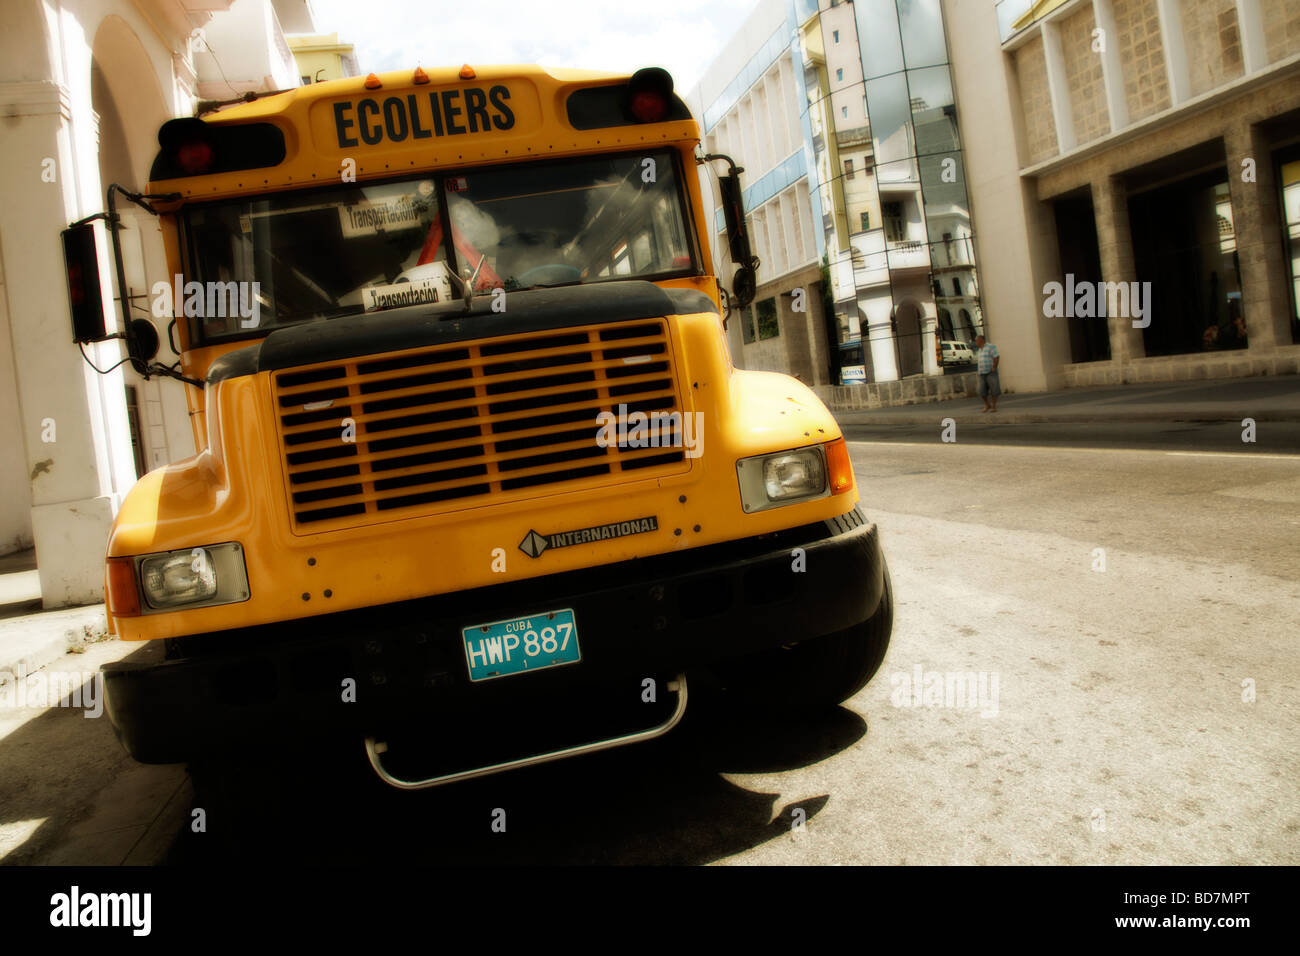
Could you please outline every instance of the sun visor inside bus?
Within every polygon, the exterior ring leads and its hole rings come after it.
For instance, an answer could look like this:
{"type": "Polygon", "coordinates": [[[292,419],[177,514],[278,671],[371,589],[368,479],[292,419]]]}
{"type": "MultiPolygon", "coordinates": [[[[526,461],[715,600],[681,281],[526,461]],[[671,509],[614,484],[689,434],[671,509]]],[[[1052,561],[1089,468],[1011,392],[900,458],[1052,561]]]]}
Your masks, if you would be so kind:
{"type": "Polygon", "coordinates": [[[151,168],[150,179],[156,181],[274,166],[284,161],[286,154],[284,133],[272,123],[211,124],[195,118],[181,118],[168,121],[162,126],[158,135],[160,150],[151,168]]]}
{"type": "MultiPolygon", "coordinates": [[[[630,110],[630,84],[618,84],[577,90],[569,96],[566,103],[568,119],[571,125],[578,130],[588,130],[641,124],[630,110]]],[[[665,122],[687,120],[693,118],[681,98],[671,93],[667,113],[661,121],[665,122]]]]}

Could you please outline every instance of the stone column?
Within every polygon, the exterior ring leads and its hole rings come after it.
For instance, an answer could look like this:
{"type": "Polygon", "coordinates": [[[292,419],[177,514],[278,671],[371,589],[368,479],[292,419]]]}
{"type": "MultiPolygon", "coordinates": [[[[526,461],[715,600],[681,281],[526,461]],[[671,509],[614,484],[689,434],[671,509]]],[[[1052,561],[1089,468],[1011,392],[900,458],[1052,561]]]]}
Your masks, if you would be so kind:
{"type": "Polygon", "coordinates": [[[937,344],[940,333],[938,329],[937,309],[928,299],[923,305],[923,313],[920,324],[923,372],[926,376],[943,375],[943,370],[939,367],[937,355],[937,344]]]}
{"type": "Polygon", "coordinates": [[[867,326],[862,332],[862,341],[864,348],[870,348],[875,382],[890,382],[898,380],[899,374],[892,327],[888,319],[884,321],[867,321],[867,326]]]}
{"type": "Polygon", "coordinates": [[[1282,242],[1282,220],[1276,197],[1276,179],[1268,141],[1258,128],[1244,119],[1236,119],[1226,128],[1224,136],[1233,223],[1241,275],[1243,312],[1247,328],[1249,352],[1268,351],[1280,345],[1291,345],[1290,307],[1282,242]],[[1243,181],[1243,161],[1253,160],[1254,182],[1243,181]]]}
{"type": "MultiPolygon", "coordinates": [[[[103,377],[90,369],[73,343],[59,231],[72,220],[103,207],[94,164],[96,135],[89,109],[88,85],[80,97],[59,83],[40,81],[0,84],[0,114],[5,117],[6,174],[0,186],[0,259],[3,263],[3,286],[16,373],[25,470],[30,483],[33,534],[44,605],[49,608],[102,601],[105,545],[119,496],[135,479],[121,371],[103,377]]],[[[101,348],[87,347],[88,354],[104,368],[120,358],[120,347],[114,342],[101,348]]],[[[101,270],[111,261],[101,247],[101,270]]],[[[105,294],[107,312],[113,307],[111,295],[105,294]]]]}
{"type": "MultiPolygon", "coordinates": [[[[1091,184],[1094,213],[1103,282],[1132,282],[1137,280],[1127,203],[1127,193],[1123,182],[1117,177],[1104,175],[1091,184]]],[[[1122,365],[1145,356],[1142,330],[1133,327],[1131,317],[1107,315],[1112,361],[1122,365]]]]}

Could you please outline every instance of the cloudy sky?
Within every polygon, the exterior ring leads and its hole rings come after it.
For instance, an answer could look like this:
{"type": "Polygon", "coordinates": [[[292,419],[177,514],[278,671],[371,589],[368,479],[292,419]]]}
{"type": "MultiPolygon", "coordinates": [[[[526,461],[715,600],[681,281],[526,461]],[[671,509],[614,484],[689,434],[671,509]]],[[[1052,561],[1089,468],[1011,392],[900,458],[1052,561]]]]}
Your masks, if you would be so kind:
{"type": "Polygon", "coordinates": [[[754,6],[757,0],[465,0],[456,4],[445,0],[310,0],[319,31],[339,33],[341,41],[353,43],[363,72],[466,63],[525,63],[627,72],[649,65],[662,66],[673,74],[679,92],[686,93],[754,6]]]}

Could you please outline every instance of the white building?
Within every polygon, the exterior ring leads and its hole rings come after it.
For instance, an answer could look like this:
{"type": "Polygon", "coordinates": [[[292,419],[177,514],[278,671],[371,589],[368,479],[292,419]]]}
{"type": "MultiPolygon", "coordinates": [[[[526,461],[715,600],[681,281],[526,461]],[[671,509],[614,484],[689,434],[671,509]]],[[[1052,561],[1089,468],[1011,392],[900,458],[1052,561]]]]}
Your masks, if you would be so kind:
{"type": "MultiPolygon", "coordinates": [[[[108,183],[143,191],[157,147],[157,129],[169,118],[192,113],[197,100],[296,86],[299,78],[284,40],[283,20],[302,33],[314,30],[308,0],[6,0],[0,8],[0,101],[5,140],[0,181],[0,408],[0,440],[9,451],[0,461],[0,554],[35,546],[45,607],[95,602],[102,597],[105,541],[117,506],[139,472],[194,453],[194,444],[182,385],[168,380],[143,381],[132,371],[94,372],[72,342],[60,233],[70,222],[104,211],[108,183]]],[[[157,220],[121,201],[123,257],[132,314],[150,317],[149,288],[168,274],[157,220]]],[[[101,231],[105,310],[111,323],[121,321],[106,241],[101,231]]],[[[111,342],[86,348],[89,358],[104,369],[122,360],[121,345],[111,342]]],[[[175,361],[162,320],[158,320],[162,362],[175,361]]]]}
{"type": "Polygon", "coordinates": [[[693,106],[704,119],[707,148],[731,153],[746,169],[749,183],[764,184],[776,167],[784,173],[774,185],[788,194],[751,186],[745,200],[759,257],[773,266],[761,274],[754,342],[746,320],[737,361],[749,367],[787,369],[813,383],[883,382],[944,373],[937,360],[939,338],[971,340],[982,327],[971,212],[964,179],[963,158],[938,0],[895,5],[894,0],[763,0],[690,95],[693,106]],[[815,282],[825,264],[816,297],[820,309],[795,316],[778,311],[779,334],[765,342],[764,297],[780,299],[791,287],[815,282]],[[778,247],[782,236],[798,236],[784,251],[778,247]]]}
{"type": "MultiPolygon", "coordinates": [[[[685,99],[703,126],[705,152],[730,155],[745,170],[742,175],[753,253],[760,259],[757,294],[753,305],[727,323],[733,356],[744,367],[792,372],[810,384],[829,383],[829,351],[821,292],[819,205],[811,195],[807,169],[812,157],[801,124],[802,77],[796,69],[785,3],[778,0],[757,6],[685,99]]],[[[725,278],[733,274],[720,207],[713,207],[711,229],[716,274],[725,278]]],[[[716,182],[712,170],[701,167],[705,197],[715,197],[716,182]]],[[[723,162],[712,166],[724,172],[723,162]]]]}

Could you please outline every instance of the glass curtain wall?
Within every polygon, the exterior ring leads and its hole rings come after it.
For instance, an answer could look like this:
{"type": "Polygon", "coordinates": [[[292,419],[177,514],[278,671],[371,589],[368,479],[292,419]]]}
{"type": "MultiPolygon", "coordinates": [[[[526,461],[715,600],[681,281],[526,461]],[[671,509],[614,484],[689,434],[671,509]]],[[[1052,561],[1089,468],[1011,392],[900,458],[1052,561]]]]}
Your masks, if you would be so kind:
{"type": "Polygon", "coordinates": [[[938,339],[973,340],[983,324],[962,153],[939,0],[793,0],[800,29],[800,48],[813,156],[818,176],[827,262],[830,276],[843,379],[870,371],[867,380],[888,381],[912,375],[941,373],[938,339]]]}

